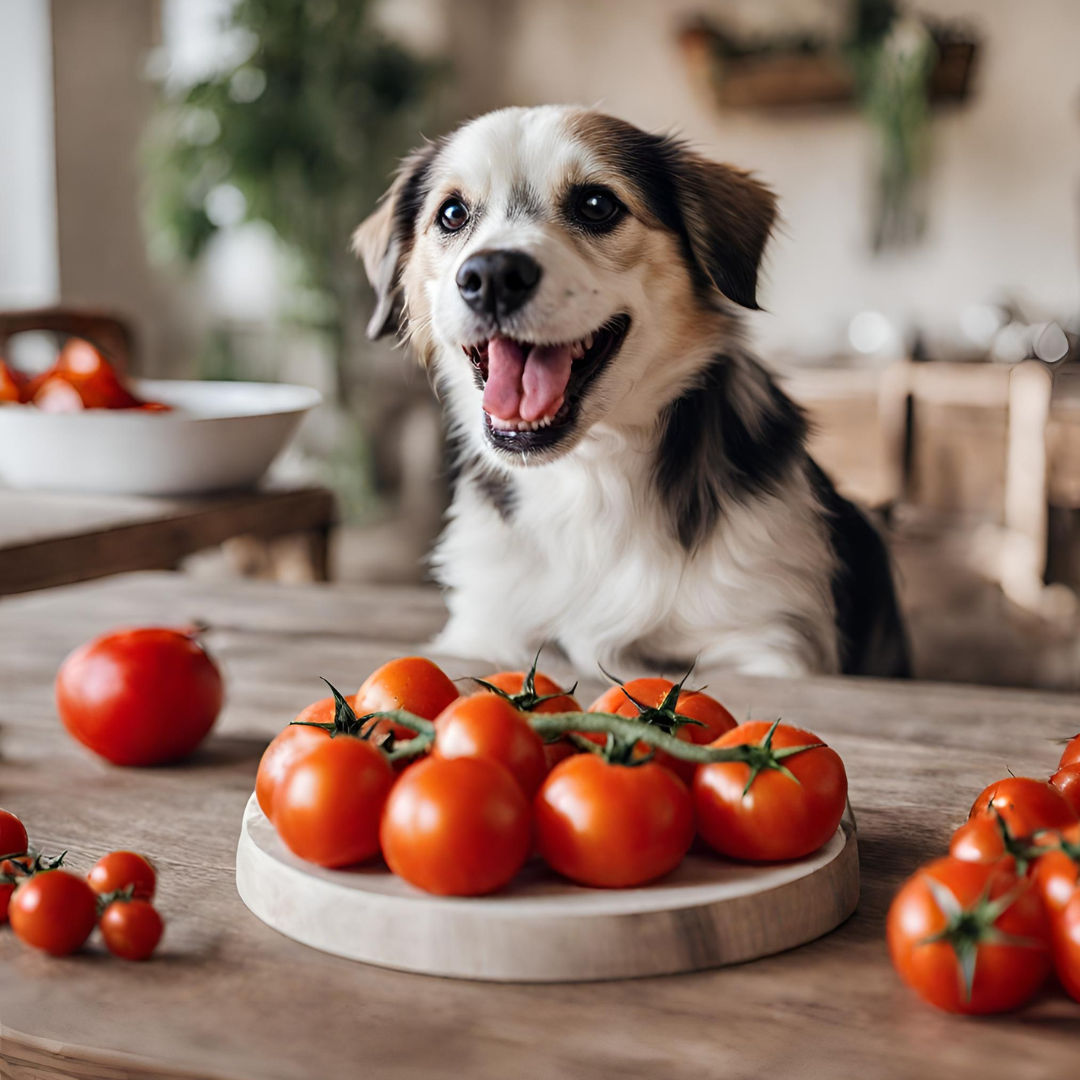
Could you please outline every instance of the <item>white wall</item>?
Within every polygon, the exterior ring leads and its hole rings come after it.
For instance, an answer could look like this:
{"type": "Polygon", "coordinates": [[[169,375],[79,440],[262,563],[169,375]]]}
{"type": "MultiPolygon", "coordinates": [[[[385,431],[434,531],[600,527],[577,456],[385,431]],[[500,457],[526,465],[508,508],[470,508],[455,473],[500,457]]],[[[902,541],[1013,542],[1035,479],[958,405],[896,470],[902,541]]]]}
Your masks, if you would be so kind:
{"type": "Polygon", "coordinates": [[[929,234],[920,248],[874,258],[867,245],[872,142],[856,112],[784,118],[737,112],[722,115],[694,94],[676,43],[676,31],[691,15],[745,16],[767,26],[769,9],[780,15],[823,13],[822,3],[766,0],[518,0],[514,34],[499,46],[504,85],[492,90],[497,102],[521,104],[572,101],[596,104],[652,130],[677,129],[711,155],[757,171],[780,195],[785,227],[771,248],[762,300],[772,314],[754,316],[758,341],[772,353],[790,349],[805,357],[844,347],[848,319],[861,309],[878,309],[900,324],[917,321],[938,337],[959,337],[958,315],[968,305],[1014,295],[1029,304],[1032,315],[1069,319],[1080,309],[1080,4],[1075,0],[934,0],[917,6],[940,16],[971,16],[985,38],[975,96],[968,105],[934,119],[936,158],[931,194],[929,234]]]}
{"type": "Polygon", "coordinates": [[[53,144],[53,94],[49,4],[43,0],[0,0],[0,308],[39,306],[56,302],[59,292],[55,164],[53,144]]]}

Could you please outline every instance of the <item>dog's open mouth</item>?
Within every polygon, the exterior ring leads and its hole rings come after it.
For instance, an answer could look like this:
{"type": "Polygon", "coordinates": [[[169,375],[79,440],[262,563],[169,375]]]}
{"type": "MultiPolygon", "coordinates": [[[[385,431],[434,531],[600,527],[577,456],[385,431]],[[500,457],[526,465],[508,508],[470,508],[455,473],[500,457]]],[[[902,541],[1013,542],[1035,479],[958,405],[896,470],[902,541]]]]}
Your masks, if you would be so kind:
{"type": "Polygon", "coordinates": [[[584,392],[620,348],[630,326],[630,316],[621,313],[579,341],[554,345],[527,343],[504,337],[496,337],[480,345],[465,349],[473,364],[483,389],[483,405],[487,437],[494,445],[517,451],[536,449],[553,445],[570,427],[584,392]]]}

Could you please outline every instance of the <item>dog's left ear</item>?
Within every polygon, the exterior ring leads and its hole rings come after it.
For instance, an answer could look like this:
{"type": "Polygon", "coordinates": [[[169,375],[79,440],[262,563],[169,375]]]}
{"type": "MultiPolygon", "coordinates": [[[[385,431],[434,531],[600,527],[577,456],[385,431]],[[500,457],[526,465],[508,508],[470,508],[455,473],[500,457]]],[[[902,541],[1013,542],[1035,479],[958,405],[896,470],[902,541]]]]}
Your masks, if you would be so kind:
{"type": "Polygon", "coordinates": [[[425,178],[436,151],[436,144],[430,144],[407,157],[377,209],[356,229],[352,239],[353,250],[361,257],[368,278],[376,295],[376,307],[366,329],[368,338],[374,340],[396,329],[399,322],[404,302],[401,280],[401,271],[413,243],[416,218],[424,199],[425,178]]]}
{"type": "Polygon", "coordinates": [[[776,198],[772,191],[746,173],[729,166],[716,163],[682,147],[673,167],[676,190],[689,243],[696,262],[720,292],[736,303],[748,309],[757,310],[756,292],[759,265],[777,215],[776,198]]]}

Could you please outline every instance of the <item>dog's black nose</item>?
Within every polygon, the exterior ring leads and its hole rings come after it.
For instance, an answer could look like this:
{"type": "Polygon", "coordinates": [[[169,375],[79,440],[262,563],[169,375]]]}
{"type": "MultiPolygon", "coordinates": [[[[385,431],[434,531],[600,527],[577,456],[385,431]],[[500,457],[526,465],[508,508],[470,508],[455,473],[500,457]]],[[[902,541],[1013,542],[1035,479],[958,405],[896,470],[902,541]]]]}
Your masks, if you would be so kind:
{"type": "Polygon", "coordinates": [[[459,269],[456,280],[461,295],[470,308],[478,312],[486,312],[499,317],[510,314],[522,306],[535,291],[541,277],[541,268],[533,258],[523,252],[511,250],[481,251],[469,257],[459,269]]]}

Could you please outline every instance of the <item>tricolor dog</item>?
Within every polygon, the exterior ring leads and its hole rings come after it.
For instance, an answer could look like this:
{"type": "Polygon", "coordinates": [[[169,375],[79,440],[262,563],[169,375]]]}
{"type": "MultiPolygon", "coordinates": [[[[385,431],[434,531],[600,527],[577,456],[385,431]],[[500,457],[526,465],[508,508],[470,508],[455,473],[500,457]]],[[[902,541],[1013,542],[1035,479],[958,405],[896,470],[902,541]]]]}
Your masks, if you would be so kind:
{"type": "Polygon", "coordinates": [[[459,470],[449,521],[432,559],[451,614],[437,645],[450,653],[520,666],[545,642],[557,642],[582,672],[604,666],[685,670],[692,662],[766,676],[840,672],[894,676],[908,674],[907,650],[884,543],[866,517],[840,495],[806,452],[806,422],[748,349],[739,312],[755,308],[759,265],[777,213],[774,194],[746,173],[705,159],[676,139],[649,134],[610,116],[575,107],[507,108],[482,117],[410,155],[377,211],[359,227],[354,239],[378,298],[371,336],[400,331],[429,370],[447,411],[459,470]]]}

